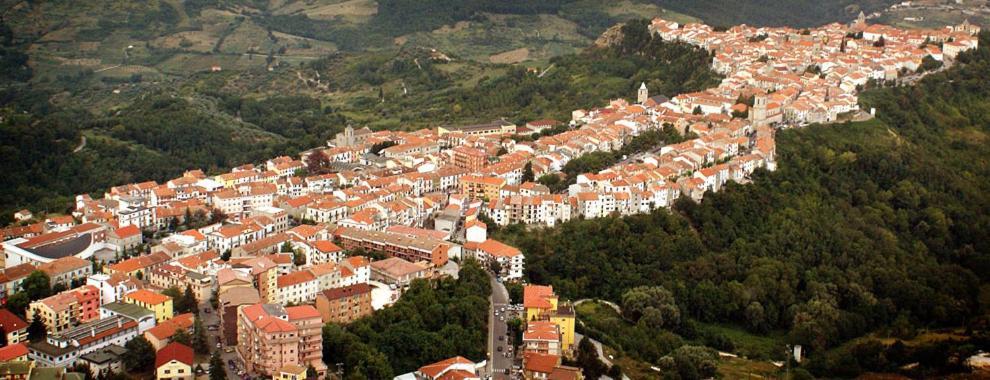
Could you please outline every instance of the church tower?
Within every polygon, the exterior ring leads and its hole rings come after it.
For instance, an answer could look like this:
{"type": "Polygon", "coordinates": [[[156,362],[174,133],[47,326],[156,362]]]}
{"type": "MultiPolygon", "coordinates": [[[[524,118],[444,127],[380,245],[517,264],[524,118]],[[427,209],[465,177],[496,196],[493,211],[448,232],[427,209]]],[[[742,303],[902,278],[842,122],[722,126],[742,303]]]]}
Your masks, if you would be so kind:
{"type": "Polygon", "coordinates": [[[638,91],[637,102],[637,103],[642,104],[646,102],[649,97],[649,92],[645,84],[645,82],[642,82],[640,87],[638,91]]]}
{"type": "Polygon", "coordinates": [[[764,124],[767,117],[767,98],[766,94],[758,94],[754,96],[754,104],[750,112],[750,119],[752,123],[756,125],[760,125],[764,124]]]}

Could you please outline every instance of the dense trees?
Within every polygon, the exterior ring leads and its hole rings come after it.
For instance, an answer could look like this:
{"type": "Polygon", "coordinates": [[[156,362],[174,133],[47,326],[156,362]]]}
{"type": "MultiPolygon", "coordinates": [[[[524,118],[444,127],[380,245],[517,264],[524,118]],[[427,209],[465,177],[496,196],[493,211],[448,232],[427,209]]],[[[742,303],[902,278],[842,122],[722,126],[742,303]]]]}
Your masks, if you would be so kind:
{"type": "Polygon", "coordinates": [[[867,14],[897,2],[890,0],[844,0],[830,1],[798,0],[782,1],[752,0],[734,1],[730,4],[715,0],[650,0],[662,7],[701,18],[708,23],[727,27],[739,24],[745,24],[763,26],[788,26],[797,28],[821,25],[837,21],[847,21],[855,18],[861,9],[867,14]]]}
{"type": "MultiPolygon", "coordinates": [[[[701,205],[682,199],[672,212],[658,211],[651,214],[571,221],[553,229],[504,228],[496,235],[526,252],[529,281],[552,284],[562,294],[571,298],[600,297],[626,303],[623,294],[638,286],[662,286],[670,291],[683,319],[741,324],[754,333],[785,330],[789,342],[803,345],[813,358],[865,333],[901,334],[932,327],[972,325],[982,309],[976,298],[990,271],[989,243],[980,237],[990,235],[990,171],[983,162],[990,148],[975,142],[990,131],[990,89],[984,77],[990,70],[990,49],[961,55],[959,67],[930,75],[916,86],[874,90],[863,95],[864,106],[878,108],[878,121],[810,127],[778,133],[779,171],[755,173],[751,186],[729,185],[723,192],[707,194],[701,205]]],[[[671,336],[664,353],[661,336],[635,336],[649,331],[625,330],[615,338],[624,350],[651,362],[681,345],[671,336]],[[652,340],[658,344],[642,345],[639,340],[652,340]]],[[[691,340],[692,332],[685,326],[670,331],[691,340]]],[[[594,326],[598,331],[619,331],[622,324],[594,326]]],[[[826,369],[839,358],[812,359],[826,369]]]]}
{"type": "Polygon", "coordinates": [[[122,357],[124,365],[128,371],[137,372],[143,372],[153,368],[156,352],[151,343],[141,335],[133,338],[124,345],[127,350],[122,357]]]}
{"type": "Polygon", "coordinates": [[[415,369],[424,364],[459,355],[478,361],[483,360],[486,354],[488,296],[491,290],[487,275],[478,263],[469,260],[463,264],[457,280],[445,279],[432,281],[418,280],[413,282],[409,288],[395,304],[372,315],[346,326],[329,324],[323,329],[324,347],[324,361],[331,365],[344,362],[345,378],[355,378],[359,375],[369,378],[389,378],[415,369]]]}

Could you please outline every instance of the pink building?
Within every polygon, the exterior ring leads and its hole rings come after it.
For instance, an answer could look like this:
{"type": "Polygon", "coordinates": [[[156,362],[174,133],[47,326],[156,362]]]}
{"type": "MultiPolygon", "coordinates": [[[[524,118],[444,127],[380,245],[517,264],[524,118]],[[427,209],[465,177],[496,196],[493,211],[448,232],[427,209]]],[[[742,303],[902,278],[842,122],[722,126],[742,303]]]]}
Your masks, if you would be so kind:
{"type": "Polygon", "coordinates": [[[249,370],[270,375],[287,365],[312,366],[318,371],[320,380],[326,376],[326,367],[322,360],[322,323],[319,313],[314,307],[307,305],[286,308],[277,304],[254,304],[239,308],[237,325],[238,333],[238,352],[249,370]]]}
{"type": "Polygon", "coordinates": [[[75,289],[73,294],[76,298],[76,301],[78,305],[78,312],[77,316],[80,323],[86,323],[98,319],[100,315],[101,297],[99,289],[91,285],[85,285],[75,289]]]}

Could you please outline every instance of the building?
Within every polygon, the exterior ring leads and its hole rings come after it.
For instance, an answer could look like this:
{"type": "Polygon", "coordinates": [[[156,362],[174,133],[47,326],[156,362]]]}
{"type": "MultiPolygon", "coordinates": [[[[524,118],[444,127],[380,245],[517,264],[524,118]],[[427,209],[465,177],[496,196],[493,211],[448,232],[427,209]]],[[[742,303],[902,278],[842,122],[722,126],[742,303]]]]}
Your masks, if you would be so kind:
{"type": "Polygon", "coordinates": [[[488,165],[488,154],[484,151],[480,149],[466,146],[458,146],[451,149],[454,166],[465,169],[471,172],[476,172],[488,165]]]}
{"type": "Polygon", "coordinates": [[[141,230],[135,225],[128,225],[123,227],[111,230],[108,232],[107,237],[108,243],[116,247],[118,253],[133,249],[139,246],[143,243],[143,236],[141,230]]]}
{"type": "Polygon", "coordinates": [[[562,355],[560,347],[561,337],[559,326],[549,321],[544,321],[538,320],[536,321],[529,321],[522,337],[522,350],[528,352],[535,352],[553,355],[562,355]]]}
{"type": "Polygon", "coordinates": [[[238,344],[236,348],[249,371],[272,375],[286,365],[314,366],[321,380],[326,376],[326,367],[322,360],[322,323],[319,312],[313,306],[305,305],[286,308],[277,304],[257,304],[238,307],[238,344]]]}
{"type": "Polygon", "coordinates": [[[130,340],[138,335],[138,322],[123,316],[113,316],[77,326],[73,328],[57,334],[50,334],[46,341],[31,343],[29,347],[30,352],[29,357],[42,367],[67,367],[73,365],[80,356],[99,350],[111,344],[123,346],[130,340]]]}
{"type": "Polygon", "coordinates": [[[72,286],[74,282],[81,282],[86,278],[92,274],[92,262],[73,256],[66,256],[47,263],[39,264],[38,269],[43,271],[49,276],[51,285],[61,284],[68,288],[72,286]]]}
{"type": "Polygon", "coordinates": [[[193,348],[179,343],[173,342],[157,351],[155,363],[156,371],[156,379],[161,380],[165,379],[192,380],[195,376],[192,369],[194,356],[193,348]]]}
{"type": "Polygon", "coordinates": [[[156,321],[160,322],[173,318],[173,301],[171,297],[145,289],[141,289],[124,295],[124,302],[138,305],[153,312],[155,316],[156,321]]]}
{"type": "Polygon", "coordinates": [[[362,283],[344,287],[325,290],[318,294],[316,301],[316,307],[324,323],[348,323],[372,313],[371,294],[372,289],[370,285],[362,283]]]}
{"type": "Polygon", "coordinates": [[[463,247],[463,254],[467,257],[473,257],[481,262],[493,262],[498,264],[501,269],[498,275],[507,280],[517,280],[522,279],[524,267],[524,256],[519,249],[508,245],[493,239],[486,239],[482,242],[467,241],[463,247]]]}
{"type": "Polygon", "coordinates": [[[490,123],[464,126],[446,126],[437,128],[437,135],[442,136],[452,133],[461,133],[470,136],[510,135],[516,133],[516,125],[501,118],[490,123]]]}
{"type": "Polygon", "coordinates": [[[501,190],[507,183],[506,179],[499,177],[494,177],[471,175],[466,175],[460,178],[461,193],[473,198],[478,198],[490,200],[498,199],[501,190]]]}
{"type": "Polygon", "coordinates": [[[28,359],[29,351],[26,343],[15,343],[13,344],[9,344],[0,348],[0,362],[17,361],[27,361],[28,359]]]}
{"type": "Polygon", "coordinates": [[[131,258],[112,265],[105,266],[103,271],[107,274],[114,274],[119,273],[137,277],[138,279],[142,279],[150,270],[157,268],[173,260],[167,253],[159,252],[145,255],[131,258]]]}
{"type": "Polygon", "coordinates": [[[134,291],[143,288],[143,284],[129,275],[122,273],[116,273],[111,275],[99,273],[89,276],[86,280],[86,284],[95,287],[99,290],[101,299],[101,304],[105,305],[110,303],[122,301],[123,295],[134,291]]]}
{"type": "MultiPolygon", "coordinates": [[[[26,263],[12,266],[8,265],[0,274],[0,303],[5,304],[9,296],[20,291],[23,280],[28,277],[31,273],[37,269],[33,264],[26,263]]],[[[2,252],[2,247],[0,247],[0,252],[2,252]]],[[[4,257],[0,254],[0,258],[4,257]]]]}
{"type": "Polygon", "coordinates": [[[372,273],[371,278],[372,280],[396,286],[400,288],[408,286],[411,281],[420,278],[425,278],[429,276],[431,272],[428,263],[423,262],[413,263],[398,257],[394,257],[377,261],[371,263],[372,273]]]}
{"type": "Polygon", "coordinates": [[[347,250],[353,250],[359,248],[371,251],[383,252],[390,257],[398,257],[412,262],[427,261],[436,266],[445,265],[448,259],[448,252],[451,247],[449,243],[439,240],[421,237],[414,237],[406,235],[379,231],[371,231],[349,228],[340,228],[335,233],[340,239],[342,247],[347,250]]]}
{"type": "Polygon", "coordinates": [[[193,331],[194,317],[192,313],[186,313],[175,316],[174,318],[162,322],[144,332],[143,335],[152,345],[157,350],[162,349],[172,342],[172,337],[180,330],[184,330],[191,334],[193,331]]]}
{"type": "Polygon", "coordinates": [[[28,335],[27,330],[29,324],[5,308],[0,310],[0,331],[3,331],[6,335],[6,342],[11,345],[28,341],[28,335]]]}
{"type": "Polygon", "coordinates": [[[273,374],[273,380],[307,380],[307,368],[299,365],[293,364],[288,364],[279,369],[277,373],[273,374]]]}
{"type": "Polygon", "coordinates": [[[219,306],[217,311],[220,320],[221,338],[225,345],[230,346],[237,346],[237,331],[238,309],[240,306],[257,304],[263,302],[257,289],[250,287],[237,287],[228,289],[219,294],[219,306]]]}
{"type": "Polygon", "coordinates": [[[482,379],[478,372],[479,368],[484,366],[475,363],[461,356],[457,356],[434,363],[422,366],[414,372],[395,377],[395,380],[479,380],[482,379]]]}
{"type": "Polygon", "coordinates": [[[94,287],[87,285],[76,289],[68,290],[31,303],[26,314],[29,322],[39,319],[46,327],[47,331],[51,334],[59,333],[72,327],[79,323],[89,322],[99,317],[100,297],[98,290],[94,287]]]}
{"type": "Polygon", "coordinates": [[[156,326],[155,314],[150,310],[135,304],[120,302],[112,302],[114,303],[104,304],[100,309],[100,318],[103,319],[120,316],[136,321],[138,324],[138,334],[142,334],[146,331],[156,326]]]}
{"type": "Polygon", "coordinates": [[[575,313],[572,306],[568,303],[561,303],[556,295],[555,295],[551,286],[535,285],[526,285],[524,288],[523,303],[526,313],[526,321],[548,321],[552,322],[558,326],[561,337],[561,350],[566,353],[570,351],[574,344],[575,313]]]}
{"type": "Polygon", "coordinates": [[[16,238],[2,242],[5,255],[5,266],[9,267],[26,263],[37,265],[51,262],[62,257],[73,256],[84,260],[92,257],[94,253],[105,246],[106,227],[92,222],[71,227],[65,230],[47,233],[29,238],[16,238]]]}
{"type": "Polygon", "coordinates": [[[280,304],[287,305],[291,303],[296,304],[309,303],[314,300],[319,289],[319,280],[309,271],[303,270],[286,274],[277,278],[278,298],[280,304]]]}
{"type": "Polygon", "coordinates": [[[558,355],[545,354],[536,352],[525,352],[523,356],[523,377],[527,380],[553,380],[564,379],[583,380],[583,375],[580,368],[561,365],[561,357],[558,355]]]}
{"type": "Polygon", "coordinates": [[[79,357],[80,361],[88,365],[92,378],[96,378],[100,376],[105,376],[114,373],[120,373],[124,368],[122,357],[128,351],[121,346],[112,344],[98,350],[94,351],[79,357]]]}
{"type": "Polygon", "coordinates": [[[0,362],[0,379],[5,380],[28,380],[32,371],[36,364],[32,361],[9,361],[7,362],[0,362]]]}

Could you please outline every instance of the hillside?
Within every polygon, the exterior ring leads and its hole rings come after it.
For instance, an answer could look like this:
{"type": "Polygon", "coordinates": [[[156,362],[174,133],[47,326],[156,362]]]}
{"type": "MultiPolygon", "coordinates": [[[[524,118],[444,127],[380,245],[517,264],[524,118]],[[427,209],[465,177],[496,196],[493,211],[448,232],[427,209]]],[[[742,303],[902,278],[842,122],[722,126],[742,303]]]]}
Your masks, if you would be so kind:
{"type": "MultiPolygon", "coordinates": [[[[633,288],[662,285],[675,301],[680,323],[652,324],[636,316],[594,324],[592,333],[614,343],[633,359],[653,364],[682,344],[696,342],[758,358],[779,358],[785,344],[802,344],[810,358],[802,367],[817,376],[855,377],[862,372],[900,372],[915,377],[931,377],[965,370],[954,360],[988,348],[985,300],[990,247],[983,236],[990,236],[990,149],[986,143],[990,128],[990,87],[985,77],[990,69],[990,33],[983,32],[980,50],[960,56],[960,66],[925,78],[917,86],[874,90],[864,93],[862,106],[878,108],[877,120],[788,130],[778,133],[778,171],[756,175],[752,185],[733,185],[720,193],[706,194],[701,205],[682,199],[671,212],[568,222],[554,229],[528,229],[513,225],[498,232],[498,236],[525,251],[530,283],[551,283],[559,292],[573,299],[593,297],[629,304],[633,288]],[[906,345],[895,342],[940,327],[968,331],[963,341],[924,340],[906,345]],[[762,336],[770,339],[754,350],[753,341],[762,336]],[[899,368],[914,361],[922,363],[915,367],[899,368]],[[724,323],[729,329],[712,327],[724,323]]],[[[666,312],[660,321],[671,321],[666,312]]]]}

